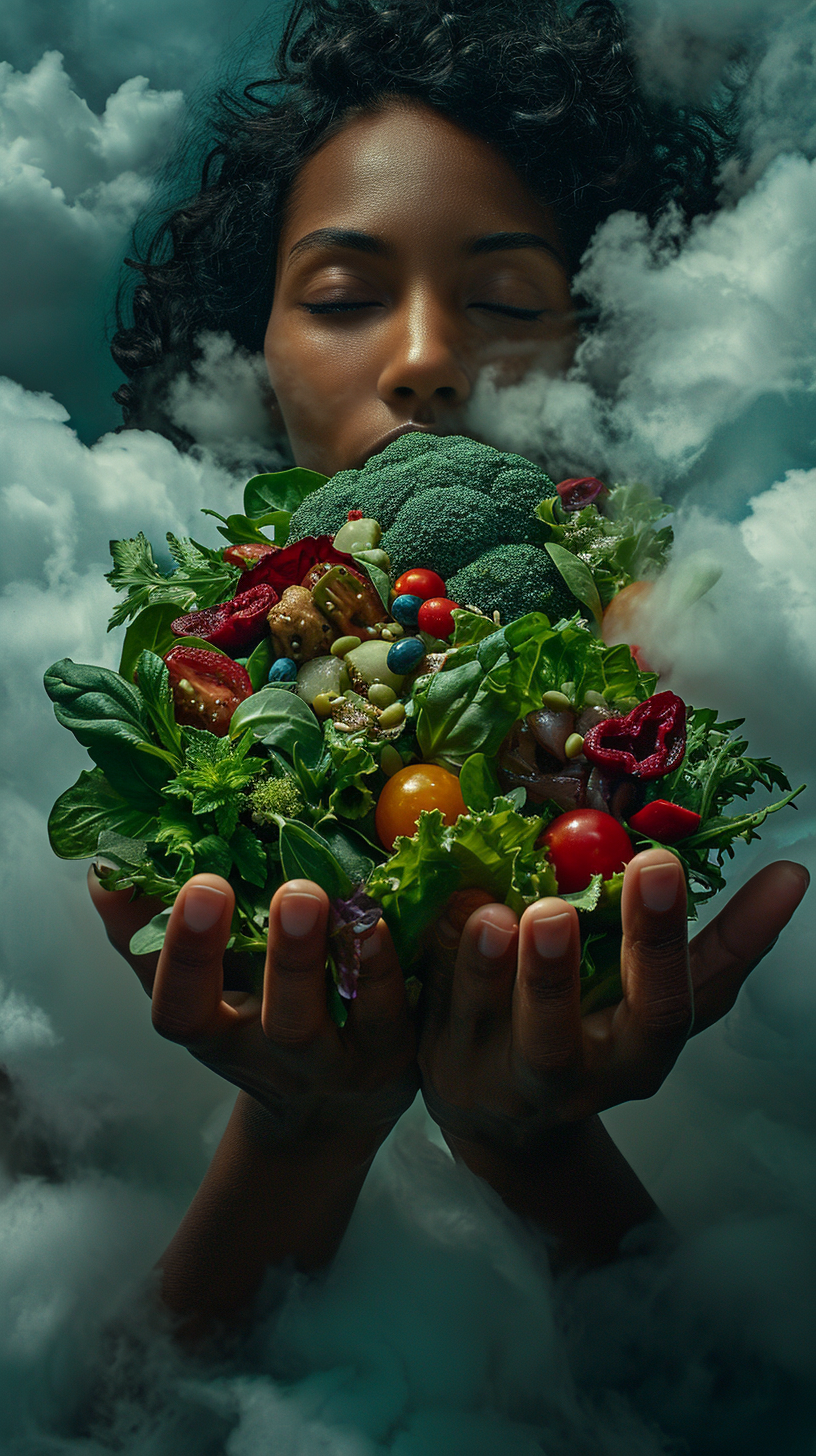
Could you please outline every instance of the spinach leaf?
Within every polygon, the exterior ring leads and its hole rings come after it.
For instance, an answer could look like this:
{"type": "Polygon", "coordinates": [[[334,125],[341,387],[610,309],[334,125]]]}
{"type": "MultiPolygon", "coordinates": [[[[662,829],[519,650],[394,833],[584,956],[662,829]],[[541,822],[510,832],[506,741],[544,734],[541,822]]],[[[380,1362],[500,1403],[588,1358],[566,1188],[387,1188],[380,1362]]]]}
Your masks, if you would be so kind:
{"type": "Polygon", "coordinates": [[[112,786],[129,801],[145,807],[145,791],[160,789],[167,780],[176,761],[172,754],[156,746],[151,737],[149,717],[141,692],[117,673],[105,668],[73,663],[72,659],[62,659],[47,670],[44,680],[45,689],[54,704],[55,715],[60,723],[71,730],[105,774],[112,786]]]}
{"type": "Polygon", "coordinates": [[[249,480],[244,491],[244,509],[246,516],[255,520],[271,511],[281,511],[294,512],[306,497],[326,483],[328,477],[299,466],[285,471],[256,475],[249,480]]]}
{"type": "Polygon", "coordinates": [[[203,509],[201,513],[216,518],[224,524],[216,529],[231,544],[268,544],[274,540],[277,545],[283,544],[288,534],[291,512],[280,510],[269,511],[256,518],[251,518],[247,515],[231,514],[226,517],[211,509],[203,509]],[[272,534],[262,532],[260,528],[272,525],[272,534]]]}
{"type": "Polygon", "coordinates": [[[281,753],[292,763],[295,744],[299,749],[302,760],[309,767],[314,766],[323,754],[323,734],[312,710],[299,696],[277,685],[270,685],[241,702],[233,715],[229,733],[233,737],[249,728],[255,740],[281,753]]]}
{"type": "Polygon", "coordinates": [[[133,934],[129,944],[130,953],[134,955],[141,955],[154,953],[162,950],[172,910],[172,907],[158,913],[151,921],[133,934]]]}
{"type": "Polygon", "coordinates": [[[157,822],[153,813],[135,808],[113,789],[99,768],[82,771],[76,783],[58,798],[51,811],[48,822],[48,832],[51,845],[57,855],[65,859],[90,857],[96,854],[100,835],[106,830],[136,840],[148,837],[148,830],[157,822]]]}
{"type": "Polygon", "coordinates": [[[482,811],[490,809],[493,802],[502,792],[494,765],[483,753],[473,753],[465,760],[459,776],[460,789],[467,808],[471,811],[482,811]]]}

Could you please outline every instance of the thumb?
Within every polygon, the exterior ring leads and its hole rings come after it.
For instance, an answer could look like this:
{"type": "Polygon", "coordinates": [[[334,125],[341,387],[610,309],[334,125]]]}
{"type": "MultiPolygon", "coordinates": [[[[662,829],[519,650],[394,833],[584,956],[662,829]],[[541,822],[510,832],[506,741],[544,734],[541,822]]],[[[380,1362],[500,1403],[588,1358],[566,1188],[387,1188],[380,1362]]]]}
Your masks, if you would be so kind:
{"type": "Polygon", "coordinates": [[[132,889],[110,890],[104,889],[105,879],[104,865],[94,863],[88,870],[88,886],[91,899],[102,921],[109,941],[135,972],[147,994],[151,995],[159,953],[135,956],[129,950],[131,937],[165,907],[159,898],[137,896],[132,889]]]}

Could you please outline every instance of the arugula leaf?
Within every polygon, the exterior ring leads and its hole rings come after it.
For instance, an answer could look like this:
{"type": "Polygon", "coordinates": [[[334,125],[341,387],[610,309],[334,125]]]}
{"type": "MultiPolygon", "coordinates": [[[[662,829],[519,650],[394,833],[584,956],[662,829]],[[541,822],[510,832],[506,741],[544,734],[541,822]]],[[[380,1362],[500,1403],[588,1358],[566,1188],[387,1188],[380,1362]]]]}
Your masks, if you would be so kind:
{"type": "Polygon", "coordinates": [[[244,491],[244,510],[248,518],[256,519],[272,511],[294,512],[304,499],[327,482],[328,477],[300,466],[285,471],[256,475],[249,480],[244,491]]]}
{"type": "Polygon", "coordinates": [[[96,854],[100,834],[107,830],[136,840],[146,838],[148,830],[156,822],[153,812],[135,808],[112,788],[99,768],[82,771],[76,783],[58,798],[49,815],[48,830],[51,847],[58,856],[66,859],[90,857],[96,854]]]}

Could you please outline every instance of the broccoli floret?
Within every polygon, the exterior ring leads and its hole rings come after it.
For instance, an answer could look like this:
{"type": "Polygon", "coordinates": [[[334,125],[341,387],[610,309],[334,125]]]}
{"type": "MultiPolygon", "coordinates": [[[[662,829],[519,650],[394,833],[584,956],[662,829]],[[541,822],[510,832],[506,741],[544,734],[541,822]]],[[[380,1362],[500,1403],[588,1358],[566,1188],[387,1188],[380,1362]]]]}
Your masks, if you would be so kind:
{"type": "Polygon", "coordinates": [[[291,541],[313,534],[336,533],[352,508],[378,520],[384,532],[381,545],[390,555],[394,576],[411,566],[427,566],[437,571],[446,581],[472,560],[495,546],[515,542],[543,542],[544,535],[533,511],[542,499],[555,494],[554,484],[542,470],[519,455],[499,451],[461,436],[438,437],[413,431],[395,440],[359,470],[342,471],[298,507],[291,520],[291,541]]]}
{"type": "Polygon", "coordinates": [[[253,787],[247,795],[252,811],[252,819],[255,824],[266,826],[276,822],[275,816],[295,817],[304,807],[305,801],[299,786],[293,777],[289,774],[278,777],[267,777],[253,787]]]}
{"type": "Polygon", "coordinates": [[[498,611],[503,622],[509,622],[532,611],[543,611],[554,623],[564,616],[572,616],[579,607],[546,551],[532,544],[509,544],[487,551],[448,580],[446,584],[450,598],[462,604],[473,605],[488,614],[498,611]]]}

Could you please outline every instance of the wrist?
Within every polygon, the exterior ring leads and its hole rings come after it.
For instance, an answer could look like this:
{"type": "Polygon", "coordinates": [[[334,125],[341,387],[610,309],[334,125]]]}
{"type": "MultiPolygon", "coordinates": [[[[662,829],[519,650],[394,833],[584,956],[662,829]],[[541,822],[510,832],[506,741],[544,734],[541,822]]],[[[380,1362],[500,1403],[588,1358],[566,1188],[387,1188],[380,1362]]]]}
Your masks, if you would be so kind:
{"type": "Polygon", "coordinates": [[[402,1109],[380,1119],[356,1119],[351,1107],[346,1118],[335,1115],[329,1116],[325,1109],[313,1107],[294,1110],[290,1106],[284,1115],[243,1091],[238,1094],[235,1112],[244,1138],[254,1153],[274,1162],[345,1166],[351,1169],[368,1165],[397,1121],[402,1109]]]}

